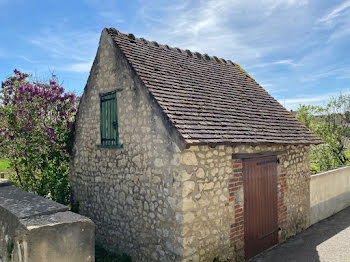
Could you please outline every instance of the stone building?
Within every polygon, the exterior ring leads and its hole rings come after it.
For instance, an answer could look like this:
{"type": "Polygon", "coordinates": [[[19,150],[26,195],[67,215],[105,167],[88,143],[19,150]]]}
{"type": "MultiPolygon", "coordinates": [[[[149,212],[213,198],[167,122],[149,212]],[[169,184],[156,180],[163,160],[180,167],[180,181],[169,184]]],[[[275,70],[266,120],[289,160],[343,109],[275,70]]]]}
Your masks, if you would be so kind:
{"type": "Polygon", "coordinates": [[[216,258],[222,261],[235,261],[244,257],[248,258],[309,227],[309,146],[321,142],[289,113],[237,64],[230,61],[160,44],[119,32],[115,29],[103,29],[96,57],[80,103],[75,126],[75,137],[71,166],[71,182],[75,200],[79,202],[81,214],[90,217],[96,224],[96,241],[108,249],[129,254],[134,261],[212,261],[216,258]]]}

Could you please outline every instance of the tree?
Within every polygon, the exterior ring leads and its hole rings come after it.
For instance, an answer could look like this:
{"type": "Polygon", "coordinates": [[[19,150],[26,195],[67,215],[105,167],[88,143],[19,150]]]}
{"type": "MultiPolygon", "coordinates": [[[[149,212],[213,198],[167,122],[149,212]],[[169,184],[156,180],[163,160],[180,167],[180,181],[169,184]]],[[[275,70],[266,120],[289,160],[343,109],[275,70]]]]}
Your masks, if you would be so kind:
{"type": "Polygon", "coordinates": [[[319,136],[325,143],[317,146],[313,147],[311,156],[313,173],[349,164],[349,158],[347,154],[347,148],[350,135],[349,123],[350,117],[349,118],[350,106],[350,95],[339,95],[339,96],[330,100],[326,106],[314,106],[300,105],[297,114],[297,118],[308,128],[319,136]]]}
{"type": "Polygon", "coordinates": [[[63,204],[68,204],[70,191],[68,178],[69,166],[69,150],[74,117],[76,111],[77,97],[72,93],[66,93],[63,87],[57,84],[56,77],[53,75],[49,83],[41,83],[28,80],[29,75],[22,73],[18,70],[14,70],[15,75],[10,77],[4,82],[2,82],[0,94],[0,153],[8,158],[11,166],[16,173],[11,177],[17,185],[24,189],[52,199],[63,204]]]}

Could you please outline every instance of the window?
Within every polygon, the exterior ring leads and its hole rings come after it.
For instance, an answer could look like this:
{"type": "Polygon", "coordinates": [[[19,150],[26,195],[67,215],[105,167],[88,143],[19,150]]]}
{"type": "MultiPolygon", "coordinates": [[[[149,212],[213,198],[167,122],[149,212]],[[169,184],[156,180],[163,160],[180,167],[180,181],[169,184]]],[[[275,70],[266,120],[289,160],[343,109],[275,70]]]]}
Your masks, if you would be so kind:
{"type": "Polygon", "coordinates": [[[106,93],[100,94],[100,124],[101,144],[97,147],[102,148],[120,148],[123,146],[119,144],[118,124],[117,107],[117,98],[116,93],[122,90],[116,90],[106,93]]]}

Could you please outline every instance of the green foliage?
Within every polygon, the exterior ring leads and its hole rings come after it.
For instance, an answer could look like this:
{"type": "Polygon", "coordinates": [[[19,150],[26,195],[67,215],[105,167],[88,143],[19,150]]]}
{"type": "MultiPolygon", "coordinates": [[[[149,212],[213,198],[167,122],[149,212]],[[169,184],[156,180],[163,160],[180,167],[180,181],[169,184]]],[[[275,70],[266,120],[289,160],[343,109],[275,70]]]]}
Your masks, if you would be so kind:
{"type": "Polygon", "coordinates": [[[311,161],[311,171],[314,173],[327,170],[349,164],[349,157],[347,148],[350,135],[350,95],[339,95],[338,97],[331,99],[327,105],[323,106],[314,106],[300,105],[300,106],[297,112],[297,118],[308,128],[319,136],[325,143],[312,148],[311,161]]]}
{"type": "Polygon", "coordinates": [[[0,155],[6,157],[10,162],[10,166],[13,171],[10,178],[19,187],[25,190],[33,192],[63,204],[68,204],[70,201],[70,188],[68,179],[69,165],[69,149],[71,142],[73,123],[76,108],[77,100],[74,94],[69,93],[65,93],[64,88],[58,85],[54,76],[49,83],[43,83],[33,82],[28,80],[29,75],[15,70],[15,74],[2,83],[0,94],[0,155]]]}
{"type": "Polygon", "coordinates": [[[121,255],[110,252],[99,246],[96,246],[95,248],[95,252],[96,262],[130,262],[132,261],[129,255],[123,254],[121,255]]]}

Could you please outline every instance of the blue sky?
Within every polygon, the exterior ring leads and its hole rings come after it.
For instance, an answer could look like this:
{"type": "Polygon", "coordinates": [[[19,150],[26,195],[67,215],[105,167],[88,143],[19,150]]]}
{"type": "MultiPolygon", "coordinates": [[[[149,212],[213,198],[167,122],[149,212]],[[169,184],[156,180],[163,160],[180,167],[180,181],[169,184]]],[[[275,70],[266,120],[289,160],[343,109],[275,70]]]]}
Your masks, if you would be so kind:
{"type": "Polygon", "coordinates": [[[0,79],[3,80],[12,73],[14,68],[33,74],[34,78],[47,81],[52,72],[56,74],[67,90],[81,94],[85,85],[92,62],[95,56],[101,31],[105,27],[114,27],[121,31],[161,43],[229,59],[239,64],[288,109],[295,109],[300,104],[323,104],[332,96],[342,93],[350,93],[350,0],[335,1],[311,0],[214,0],[200,1],[178,0],[169,1],[157,0],[113,1],[107,0],[63,1],[50,1],[0,0],[0,79]]]}

